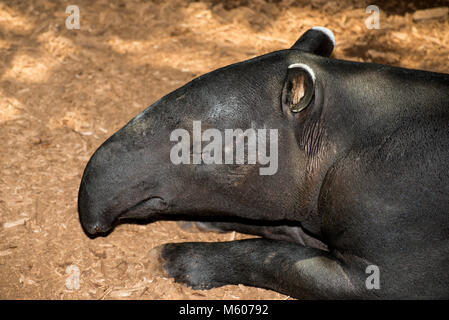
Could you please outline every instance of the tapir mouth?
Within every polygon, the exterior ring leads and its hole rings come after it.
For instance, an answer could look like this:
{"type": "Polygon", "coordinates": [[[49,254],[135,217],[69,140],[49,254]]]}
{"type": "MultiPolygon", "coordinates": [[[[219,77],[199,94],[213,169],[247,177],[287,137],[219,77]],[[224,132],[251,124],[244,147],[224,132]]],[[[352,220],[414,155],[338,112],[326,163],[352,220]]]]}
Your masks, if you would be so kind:
{"type": "Polygon", "coordinates": [[[125,210],[120,213],[118,219],[130,219],[147,218],[149,215],[164,212],[168,207],[168,203],[162,198],[158,196],[151,196],[144,199],[137,203],[131,207],[125,210]]]}
{"type": "Polygon", "coordinates": [[[121,210],[104,210],[102,215],[99,215],[97,219],[93,218],[97,215],[89,215],[87,209],[83,207],[79,206],[80,217],[81,223],[88,236],[93,238],[99,236],[106,236],[119,224],[128,220],[143,220],[141,219],[149,220],[152,218],[157,218],[161,214],[167,211],[169,205],[164,199],[158,196],[150,196],[138,202],[121,210]],[[108,217],[110,218],[105,219],[101,217],[108,217]]]}

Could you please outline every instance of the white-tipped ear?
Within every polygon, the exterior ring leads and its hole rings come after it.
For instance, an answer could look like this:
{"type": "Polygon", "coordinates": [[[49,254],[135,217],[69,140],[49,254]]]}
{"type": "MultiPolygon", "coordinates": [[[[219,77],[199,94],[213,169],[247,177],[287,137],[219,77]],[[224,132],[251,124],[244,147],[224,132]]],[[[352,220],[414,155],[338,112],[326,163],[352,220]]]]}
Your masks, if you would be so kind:
{"type": "Polygon", "coordinates": [[[316,80],[314,71],[308,65],[301,63],[296,63],[289,66],[287,72],[287,76],[285,80],[282,95],[282,104],[283,110],[288,110],[293,113],[297,113],[303,110],[309,106],[313,100],[315,89],[315,80],[316,80]]]}
{"type": "Polygon", "coordinates": [[[331,42],[333,46],[334,48],[336,43],[335,41],[335,37],[332,31],[329,29],[325,27],[321,26],[314,26],[316,27],[312,27],[311,30],[317,30],[323,33],[328,37],[331,42]]]}
{"type": "Polygon", "coordinates": [[[303,51],[327,57],[331,54],[333,49],[335,45],[335,39],[334,35],[330,29],[320,26],[316,26],[306,31],[296,42],[290,49],[294,49],[303,51]]]}

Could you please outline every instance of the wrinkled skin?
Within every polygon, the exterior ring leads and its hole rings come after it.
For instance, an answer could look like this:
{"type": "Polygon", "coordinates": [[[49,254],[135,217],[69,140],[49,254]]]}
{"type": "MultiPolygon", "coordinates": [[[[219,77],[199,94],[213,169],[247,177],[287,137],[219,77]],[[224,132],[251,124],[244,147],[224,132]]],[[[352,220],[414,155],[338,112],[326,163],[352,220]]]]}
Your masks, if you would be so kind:
{"type": "Polygon", "coordinates": [[[179,281],[196,288],[209,288],[230,284],[243,284],[271,289],[299,298],[449,298],[449,186],[449,75],[370,64],[343,61],[330,58],[329,39],[316,32],[308,32],[290,49],[271,53],[217,70],[196,79],[154,103],[107,140],[94,154],[85,169],[79,192],[79,217],[85,232],[92,236],[107,235],[116,224],[130,219],[207,221],[203,226],[226,231],[235,230],[263,237],[256,239],[216,243],[192,243],[168,244],[154,250],[149,256],[152,264],[161,264],[165,273],[179,281]],[[278,130],[278,172],[273,175],[259,175],[259,164],[186,164],[174,165],[170,160],[170,151],[175,143],[168,140],[173,129],[184,128],[191,132],[193,120],[201,120],[203,129],[265,128],[278,130]],[[289,66],[298,63],[306,64],[316,76],[312,100],[303,110],[294,114],[283,101],[283,89],[287,80],[295,76],[289,66]],[[379,268],[380,289],[368,289],[366,269],[371,264],[379,268]]]}

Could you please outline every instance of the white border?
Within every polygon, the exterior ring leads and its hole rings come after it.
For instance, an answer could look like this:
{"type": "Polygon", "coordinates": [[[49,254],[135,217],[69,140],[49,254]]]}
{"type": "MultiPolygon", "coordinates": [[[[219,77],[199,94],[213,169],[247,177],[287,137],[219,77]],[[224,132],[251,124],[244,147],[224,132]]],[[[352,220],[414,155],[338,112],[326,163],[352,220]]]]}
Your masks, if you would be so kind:
{"type": "Polygon", "coordinates": [[[314,26],[316,27],[312,27],[311,30],[315,30],[323,32],[324,34],[328,36],[328,37],[332,42],[332,43],[335,48],[335,37],[332,31],[329,29],[325,27],[321,26],[314,26]]]}
{"type": "Polygon", "coordinates": [[[307,65],[302,63],[295,63],[288,66],[288,69],[297,68],[301,68],[308,72],[311,77],[314,83],[316,79],[314,71],[307,65]]]}

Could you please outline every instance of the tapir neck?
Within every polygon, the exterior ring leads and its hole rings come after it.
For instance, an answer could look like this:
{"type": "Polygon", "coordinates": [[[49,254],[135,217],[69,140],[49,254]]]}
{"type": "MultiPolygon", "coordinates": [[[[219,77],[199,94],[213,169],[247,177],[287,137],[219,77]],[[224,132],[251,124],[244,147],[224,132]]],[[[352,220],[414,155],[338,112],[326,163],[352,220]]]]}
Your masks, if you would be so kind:
{"type": "Polygon", "coordinates": [[[449,75],[445,74],[391,67],[373,64],[359,64],[352,68],[345,68],[342,74],[337,77],[329,77],[330,81],[339,82],[338,86],[326,86],[326,97],[324,102],[322,118],[329,135],[329,139],[333,140],[339,150],[362,145],[369,141],[375,141],[377,137],[382,137],[397,130],[400,126],[411,125],[416,120],[428,117],[436,117],[447,116],[449,108],[449,75]]]}

